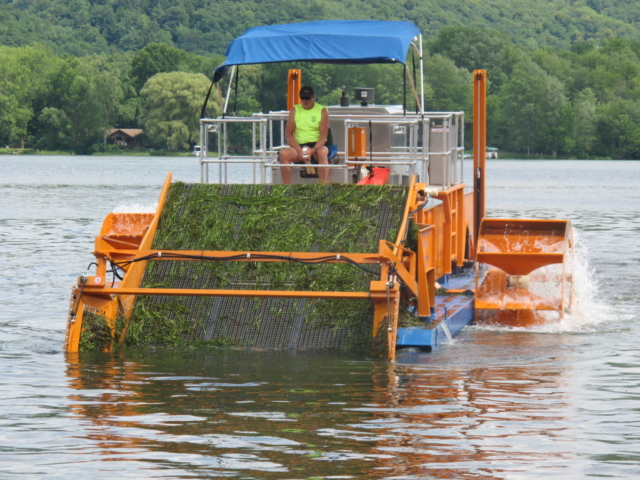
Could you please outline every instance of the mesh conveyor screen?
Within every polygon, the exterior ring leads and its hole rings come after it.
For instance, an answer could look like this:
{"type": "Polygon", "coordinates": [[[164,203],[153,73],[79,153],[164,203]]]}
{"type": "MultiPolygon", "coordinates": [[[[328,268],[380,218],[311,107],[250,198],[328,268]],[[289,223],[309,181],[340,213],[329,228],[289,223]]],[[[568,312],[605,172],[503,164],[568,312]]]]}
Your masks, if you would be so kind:
{"type": "MultiPolygon", "coordinates": [[[[176,183],[171,186],[154,241],[153,249],[189,250],[377,253],[380,238],[394,241],[401,223],[407,188],[403,186],[309,185],[213,185],[176,183]]],[[[191,343],[230,344],[263,348],[290,349],[326,348],[352,349],[368,348],[372,332],[373,307],[370,301],[239,297],[211,297],[145,296],[136,300],[126,340],[126,344],[176,345],[191,343]]],[[[305,264],[278,262],[157,261],[148,263],[141,287],[250,290],[368,291],[370,281],[377,278],[350,264],[305,264]]]]}

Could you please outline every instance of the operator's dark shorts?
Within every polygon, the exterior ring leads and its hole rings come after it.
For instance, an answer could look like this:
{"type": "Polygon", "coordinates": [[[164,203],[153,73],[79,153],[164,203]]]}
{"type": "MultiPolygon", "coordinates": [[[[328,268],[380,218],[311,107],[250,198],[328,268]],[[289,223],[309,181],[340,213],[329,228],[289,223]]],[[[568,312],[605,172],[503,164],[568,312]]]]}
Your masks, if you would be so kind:
{"type": "MultiPolygon", "coordinates": [[[[310,142],[306,143],[300,144],[301,147],[307,146],[308,147],[313,148],[317,142],[310,142]]],[[[314,164],[318,164],[315,153],[311,159],[311,163],[314,164]]],[[[294,164],[305,164],[304,160],[299,162],[294,162],[294,164]]]]}

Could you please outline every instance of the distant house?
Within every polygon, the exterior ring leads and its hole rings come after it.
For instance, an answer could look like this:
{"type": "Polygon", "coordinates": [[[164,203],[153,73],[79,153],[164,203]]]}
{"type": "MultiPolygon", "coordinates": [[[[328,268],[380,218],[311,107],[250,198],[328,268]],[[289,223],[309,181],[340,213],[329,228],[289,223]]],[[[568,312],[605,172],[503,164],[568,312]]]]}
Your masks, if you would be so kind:
{"type": "Polygon", "coordinates": [[[143,133],[143,129],[124,128],[119,129],[112,129],[108,131],[108,139],[109,143],[118,145],[127,146],[141,146],[141,139],[138,137],[143,133]]]}

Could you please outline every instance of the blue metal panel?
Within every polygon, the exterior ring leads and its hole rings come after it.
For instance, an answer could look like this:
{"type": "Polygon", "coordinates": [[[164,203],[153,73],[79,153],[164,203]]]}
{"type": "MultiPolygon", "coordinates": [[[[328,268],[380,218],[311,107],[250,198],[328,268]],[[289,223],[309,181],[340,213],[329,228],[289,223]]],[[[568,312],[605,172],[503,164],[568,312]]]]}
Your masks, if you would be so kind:
{"type": "Polygon", "coordinates": [[[435,321],[432,323],[425,323],[425,327],[411,327],[398,329],[397,346],[402,347],[406,347],[435,348],[447,339],[442,323],[446,324],[452,336],[459,334],[463,329],[473,321],[473,303],[474,297],[465,295],[455,295],[457,296],[436,297],[435,321]]]}
{"type": "Polygon", "coordinates": [[[435,329],[423,327],[409,327],[407,328],[399,328],[398,331],[397,346],[413,346],[426,347],[434,345],[435,329]]]}

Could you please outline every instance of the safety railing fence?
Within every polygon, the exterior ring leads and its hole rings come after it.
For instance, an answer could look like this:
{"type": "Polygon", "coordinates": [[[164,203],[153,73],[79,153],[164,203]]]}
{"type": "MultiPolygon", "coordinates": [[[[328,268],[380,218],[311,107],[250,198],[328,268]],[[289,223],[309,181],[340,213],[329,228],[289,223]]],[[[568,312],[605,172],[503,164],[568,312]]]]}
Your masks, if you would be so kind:
{"type": "MultiPolygon", "coordinates": [[[[464,156],[464,112],[428,112],[423,115],[410,114],[404,115],[353,115],[331,112],[331,126],[334,131],[340,128],[343,132],[338,147],[339,163],[316,167],[350,172],[362,166],[378,166],[391,168],[390,183],[404,183],[409,175],[418,175],[420,181],[445,188],[464,182],[463,166],[464,156]],[[400,138],[400,144],[385,144],[372,151],[370,144],[366,151],[366,157],[351,155],[349,151],[349,129],[358,126],[371,129],[388,128],[394,138],[400,138]]],[[[250,117],[227,116],[223,118],[204,118],[200,120],[200,140],[201,150],[198,156],[200,165],[200,182],[211,183],[210,166],[217,167],[217,183],[228,184],[230,168],[242,166],[246,176],[246,167],[250,166],[249,178],[243,178],[245,182],[268,184],[274,178],[273,171],[282,167],[278,161],[278,152],[286,147],[285,130],[288,112],[257,113],[250,117]],[[230,151],[230,138],[234,129],[246,128],[247,123],[251,128],[251,153],[242,155],[230,151]],[[214,145],[214,153],[209,145],[214,145]]]]}

